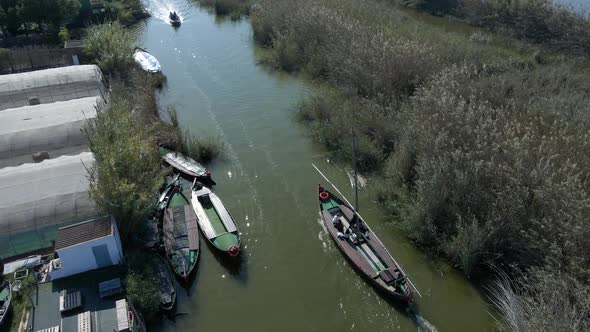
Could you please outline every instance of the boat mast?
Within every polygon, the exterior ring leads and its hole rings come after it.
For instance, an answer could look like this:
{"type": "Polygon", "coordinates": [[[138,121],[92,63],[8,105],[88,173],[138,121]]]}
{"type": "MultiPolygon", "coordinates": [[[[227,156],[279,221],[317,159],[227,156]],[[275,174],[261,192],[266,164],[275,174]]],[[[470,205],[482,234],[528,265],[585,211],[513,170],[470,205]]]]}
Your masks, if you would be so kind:
{"type": "Polygon", "coordinates": [[[355,133],[353,128],[352,133],[352,151],[353,161],[354,181],[355,201],[355,205],[354,207],[355,211],[356,225],[355,223],[357,235],[359,232],[360,234],[360,226],[361,220],[358,214],[359,203],[358,200],[358,178],[357,169],[356,150],[356,146],[355,133]]]}

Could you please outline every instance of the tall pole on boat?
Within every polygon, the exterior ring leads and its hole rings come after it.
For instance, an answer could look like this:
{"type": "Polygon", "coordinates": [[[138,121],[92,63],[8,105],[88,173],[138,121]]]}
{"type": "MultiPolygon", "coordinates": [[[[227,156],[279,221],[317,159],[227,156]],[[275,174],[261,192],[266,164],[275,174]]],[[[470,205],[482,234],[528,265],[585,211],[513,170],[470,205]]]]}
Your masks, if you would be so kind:
{"type": "Polygon", "coordinates": [[[354,180],[355,200],[355,207],[354,205],[355,211],[359,212],[358,211],[359,209],[358,194],[358,178],[357,171],[356,150],[356,146],[355,133],[353,129],[352,131],[352,152],[353,162],[354,180]]]}
{"type": "Polygon", "coordinates": [[[355,205],[354,207],[355,211],[355,215],[354,217],[356,220],[355,226],[357,235],[358,234],[360,234],[360,227],[361,219],[358,215],[359,206],[358,197],[358,176],[357,171],[356,148],[356,142],[354,128],[352,131],[352,149],[353,161],[354,181],[355,201],[355,205]]]}

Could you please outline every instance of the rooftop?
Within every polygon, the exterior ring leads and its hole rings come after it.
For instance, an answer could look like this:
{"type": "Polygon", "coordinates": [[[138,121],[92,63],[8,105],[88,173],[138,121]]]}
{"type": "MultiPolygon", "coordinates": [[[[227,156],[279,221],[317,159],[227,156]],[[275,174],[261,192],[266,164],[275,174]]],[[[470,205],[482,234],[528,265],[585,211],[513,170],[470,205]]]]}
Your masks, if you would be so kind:
{"type": "Polygon", "coordinates": [[[54,249],[57,250],[72,246],[85,242],[113,234],[113,225],[110,217],[103,217],[60,228],[58,231],[54,249]]]}
{"type": "Polygon", "coordinates": [[[122,296],[110,298],[100,299],[98,292],[98,284],[103,281],[109,280],[120,276],[119,270],[114,267],[97,270],[49,282],[39,284],[37,297],[33,296],[35,303],[35,310],[33,320],[33,331],[37,331],[56,326],[61,326],[60,332],[78,331],[78,315],[86,312],[90,312],[90,320],[92,327],[91,331],[105,331],[110,332],[118,330],[118,324],[116,306],[116,301],[122,296]],[[81,295],[82,304],[80,308],[68,312],[60,313],[59,301],[60,293],[66,289],[69,293],[80,291],[81,295]]]}

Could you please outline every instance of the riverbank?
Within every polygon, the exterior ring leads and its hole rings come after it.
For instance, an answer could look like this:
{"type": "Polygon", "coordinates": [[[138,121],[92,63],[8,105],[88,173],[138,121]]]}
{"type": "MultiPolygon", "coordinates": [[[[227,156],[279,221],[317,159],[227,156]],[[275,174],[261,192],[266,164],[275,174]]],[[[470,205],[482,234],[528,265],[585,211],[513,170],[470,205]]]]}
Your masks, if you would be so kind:
{"type": "Polygon", "coordinates": [[[327,89],[300,103],[296,116],[309,127],[315,140],[326,146],[337,159],[350,160],[350,127],[354,128],[359,138],[358,168],[380,179],[379,199],[390,212],[392,218],[416,244],[445,257],[466,274],[479,277],[489,273],[490,264],[516,278],[516,296],[509,299],[496,295],[521,306],[519,321],[531,329],[571,326],[587,315],[587,270],[580,267],[589,265],[584,253],[590,245],[584,232],[589,228],[584,219],[590,208],[586,202],[588,171],[587,107],[590,97],[586,64],[540,57],[537,53],[516,52],[493,45],[485,31],[468,36],[448,33],[419,21],[382,2],[328,1],[303,1],[293,4],[286,1],[260,1],[252,11],[254,39],[272,48],[271,65],[287,71],[304,71],[316,79],[330,83],[327,89]],[[567,317],[552,309],[546,303],[571,309],[567,317]],[[558,288],[563,302],[552,301],[558,288]]]}
{"type": "MultiPolygon", "coordinates": [[[[157,196],[171,170],[162,168],[159,146],[164,145],[182,152],[201,162],[209,162],[223,154],[223,144],[211,138],[196,138],[180,126],[174,112],[171,113],[171,122],[162,121],[155,94],[165,80],[162,73],[150,74],[143,71],[133,61],[134,38],[121,24],[115,22],[90,27],[84,43],[85,52],[107,75],[111,92],[108,111],[99,113],[95,121],[88,124],[84,130],[89,142],[89,147],[95,158],[95,166],[89,170],[90,186],[90,195],[101,212],[113,216],[117,223],[127,253],[134,252],[143,247],[142,235],[152,222],[159,222],[155,217],[157,196]]],[[[139,269],[137,264],[129,264],[128,269],[129,298],[149,322],[157,317],[159,304],[158,292],[143,293],[143,289],[137,285],[152,283],[154,277],[149,274],[150,268],[139,269]]]]}

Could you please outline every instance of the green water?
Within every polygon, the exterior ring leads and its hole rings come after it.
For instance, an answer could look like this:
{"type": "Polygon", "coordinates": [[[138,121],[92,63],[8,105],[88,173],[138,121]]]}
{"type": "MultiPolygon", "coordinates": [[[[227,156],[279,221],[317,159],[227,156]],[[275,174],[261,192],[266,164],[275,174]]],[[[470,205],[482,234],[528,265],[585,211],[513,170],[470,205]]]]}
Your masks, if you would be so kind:
{"type": "MultiPolygon", "coordinates": [[[[307,137],[304,129],[292,119],[293,105],[314,87],[302,79],[271,71],[258,64],[249,21],[234,22],[217,19],[191,2],[151,0],[152,16],[139,31],[140,44],[159,59],[168,82],[158,99],[161,105],[175,105],[181,125],[198,135],[219,136],[226,143],[226,158],[209,166],[217,185],[215,189],[235,218],[242,235],[242,260],[237,266],[222,260],[205,241],[201,242],[201,255],[195,280],[187,291],[178,289],[178,315],[175,320],[162,320],[155,329],[162,331],[418,331],[418,326],[407,315],[390,304],[352,270],[321,225],[317,197],[317,183],[325,183],[312,166],[313,162],[350,198],[352,192],[349,177],[341,166],[329,162],[324,151],[307,137]],[[184,20],[178,30],[165,23],[168,9],[176,10],[184,20]]],[[[480,294],[469,282],[443,263],[434,261],[414,248],[391,223],[386,223],[373,201],[370,187],[359,192],[361,213],[408,273],[423,295],[417,302],[423,316],[440,331],[492,331],[493,321],[480,294]]]]}

